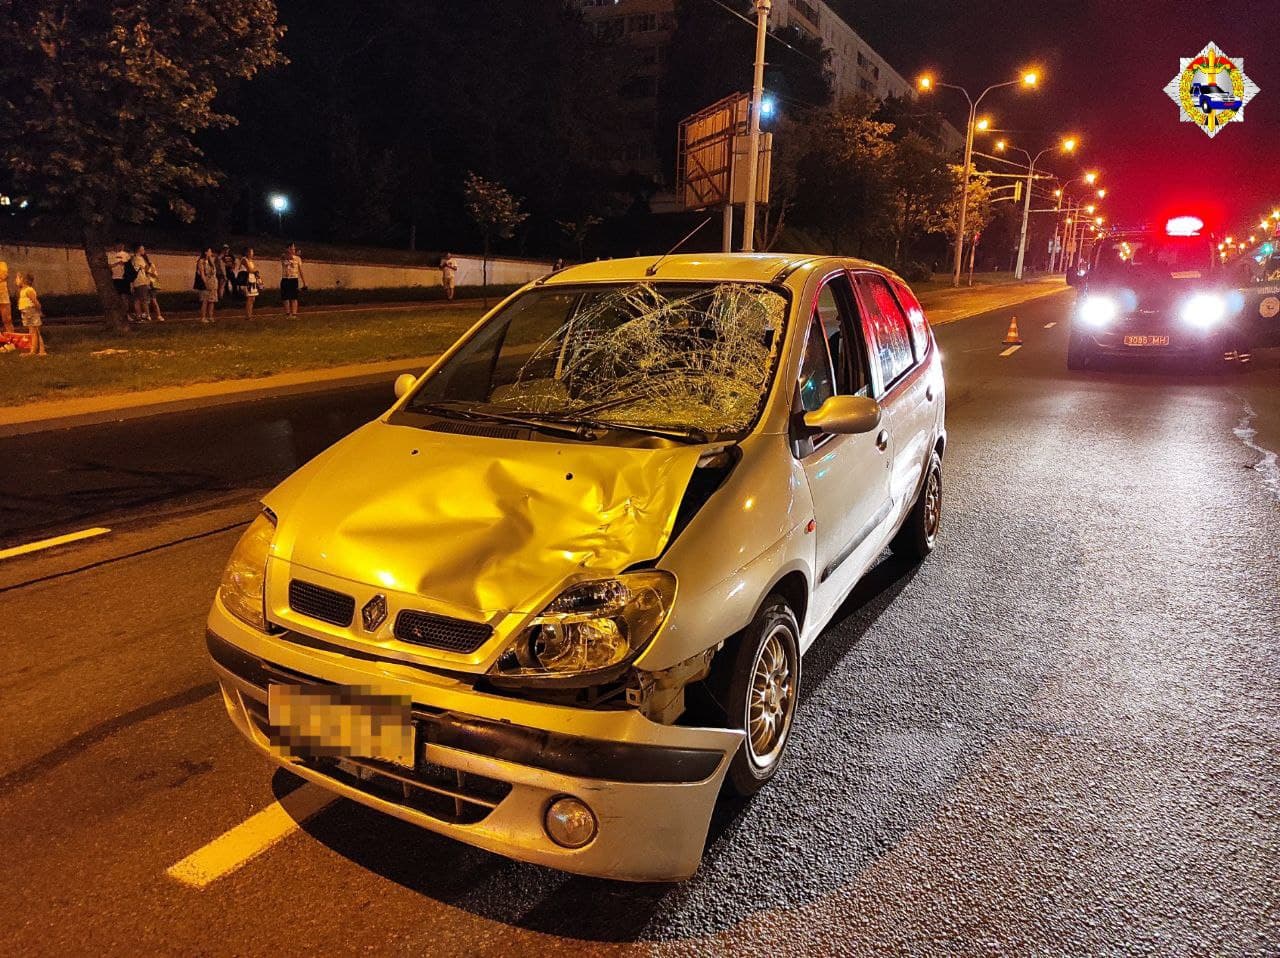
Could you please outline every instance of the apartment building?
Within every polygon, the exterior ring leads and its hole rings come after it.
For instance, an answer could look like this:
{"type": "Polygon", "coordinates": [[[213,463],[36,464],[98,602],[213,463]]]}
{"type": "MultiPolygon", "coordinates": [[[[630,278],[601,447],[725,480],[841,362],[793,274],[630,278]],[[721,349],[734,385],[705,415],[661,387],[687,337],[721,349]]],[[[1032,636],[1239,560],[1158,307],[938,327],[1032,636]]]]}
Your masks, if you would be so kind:
{"type": "MultiPolygon", "coordinates": [[[[620,162],[641,172],[656,172],[656,157],[653,153],[653,125],[656,121],[658,83],[665,69],[666,52],[676,25],[676,7],[680,0],[580,0],[586,21],[594,26],[598,36],[622,42],[637,54],[623,88],[624,97],[634,106],[637,122],[637,136],[620,162]]],[[[831,52],[830,67],[834,98],[838,100],[861,92],[882,99],[890,97],[915,97],[914,85],[904,78],[823,0],[774,0],[770,16],[770,29],[792,27],[819,40],[831,52]]],[[[959,133],[947,123],[942,134],[948,146],[964,145],[959,133]]],[[[744,32],[744,56],[750,55],[749,35],[744,32]]]]}

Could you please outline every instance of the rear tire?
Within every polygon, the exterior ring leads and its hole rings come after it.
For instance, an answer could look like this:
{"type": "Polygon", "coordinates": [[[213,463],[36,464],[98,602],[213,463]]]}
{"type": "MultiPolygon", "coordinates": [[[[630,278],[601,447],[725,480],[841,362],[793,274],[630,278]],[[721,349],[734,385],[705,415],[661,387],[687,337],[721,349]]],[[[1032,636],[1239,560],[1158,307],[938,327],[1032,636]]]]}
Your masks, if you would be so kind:
{"type": "Polygon", "coordinates": [[[923,561],[934,549],[940,527],[942,504],[942,478],[941,459],[935,450],[931,455],[925,476],[918,496],[902,526],[890,544],[892,553],[915,562],[923,561]]]}
{"type": "Polygon", "coordinates": [[[800,687],[801,667],[798,624],[793,612],[783,599],[771,595],[732,647],[728,647],[728,686],[722,700],[731,725],[747,733],[744,741],[732,760],[726,778],[726,788],[734,795],[745,798],[754,795],[772,778],[781,764],[789,739],[800,687]]]}

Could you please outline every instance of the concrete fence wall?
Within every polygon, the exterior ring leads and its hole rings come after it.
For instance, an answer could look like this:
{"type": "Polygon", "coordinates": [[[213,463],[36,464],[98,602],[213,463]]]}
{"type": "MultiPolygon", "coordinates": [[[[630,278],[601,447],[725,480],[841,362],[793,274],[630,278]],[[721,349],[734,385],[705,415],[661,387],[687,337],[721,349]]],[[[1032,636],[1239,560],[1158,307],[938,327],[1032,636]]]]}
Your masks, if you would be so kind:
{"type": "MultiPolygon", "coordinates": [[[[18,271],[35,273],[37,290],[44,294],[93,293],[95,288],[82,250],[61,246],[0,244],[0,259],[9,264],[11,291],[18,271]]],[[[419,287],[437,287],[441,285],[441,271],[436,267],[309,261],[304,258],[303,271],[309,287],[315,289],[351,288],[356,289],[419,287]]],[[[158,269],[162,291],[177,291],[191,288],[198,251],[176,252],[148,249],[149,254],[158,269]]],[[[551,269],[551,262],[494,258],[489,261],[488,280],[491,285],[517,285],[536,279],[551,269]]],[[[482,258],[454,255],[459,266],[457,283],[465,286],[480,285],[482,281],[482,258]]],[[[262,257],[257,259],[265,286],[275,286],[280,280],[280,261],[273,257],[262,257]]]]}

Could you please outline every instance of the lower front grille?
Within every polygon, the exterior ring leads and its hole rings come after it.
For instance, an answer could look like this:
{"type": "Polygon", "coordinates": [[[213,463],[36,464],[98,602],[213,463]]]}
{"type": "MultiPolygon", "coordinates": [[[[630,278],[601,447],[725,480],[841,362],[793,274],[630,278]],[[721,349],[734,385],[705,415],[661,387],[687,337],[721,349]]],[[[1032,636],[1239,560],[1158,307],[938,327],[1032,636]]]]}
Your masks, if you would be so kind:
{"type": "Polygon", "coordinates": [[[489,625],[412,610],[402,610],[397,616],[394,628],[394,635],[402,641],[451,652],[464,653],[474,652],[490,638],[493,630],[489,625]]]}
{"type": "Polygon", "coordinates": [[[345,628],[350,626],[354,617],[355,601],[353,597],[340,592],[297,579],[290,580],[288,595],[290,607],[293,611],[330,624],[345,628]]]}

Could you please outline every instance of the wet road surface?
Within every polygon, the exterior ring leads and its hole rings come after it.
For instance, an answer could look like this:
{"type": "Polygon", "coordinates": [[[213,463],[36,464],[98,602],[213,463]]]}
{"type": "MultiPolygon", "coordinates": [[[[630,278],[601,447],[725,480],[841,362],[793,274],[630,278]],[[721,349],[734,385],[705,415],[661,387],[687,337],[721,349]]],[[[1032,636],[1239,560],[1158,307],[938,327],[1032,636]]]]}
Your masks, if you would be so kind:
{"type": "MultiPolygon", "coordinates": [[[[1076,374],[1064,369],[1066,295],[1017,308],[1025,346],[1000,357],[1009,310],[939,328],[949,387],[944,529],[938,552],[917,568],[887,558],[858,588],[804,661],[803,697],[785,769],[754,801],[720,805],[700,873],[681,886],[629,885],[567,876],[473,850],[338,800],[236,870],[198,890],[169,878],[165,870],[297,788],[298,782],[249,751],[227,722],[203,656],[203,622],[221,567],[263,486],[387,403],[387,389],[124,425],[91,454],[117,477],[136,467],[147,479],[47,518],[50,532],[113,515],[110,537],[0,565],[0,651],[5,735],[0,742],[0,818],[7,832],[0,953],[403,953],[464,955],[552,953],[737,954],[1017,953],[1275,954],[1280,948],[1280,591],[1276,588],[1280,533],[1280,352],[1263,351],[1253,372],[1221,377],[1128,367],[1076,374]],[[154,456],[140,466],[118,445],[135,441],[154,456]]],[[[46,446],[0,444],[0,457],[43,456],[65,467],[87,440],[44,436],[46,446]]],[[[93,489],[88,472],[64,488],[93,489]]]]}

